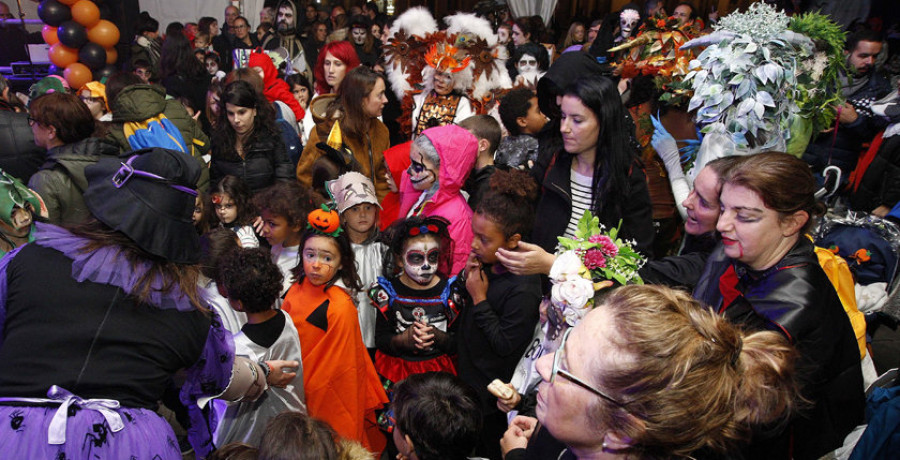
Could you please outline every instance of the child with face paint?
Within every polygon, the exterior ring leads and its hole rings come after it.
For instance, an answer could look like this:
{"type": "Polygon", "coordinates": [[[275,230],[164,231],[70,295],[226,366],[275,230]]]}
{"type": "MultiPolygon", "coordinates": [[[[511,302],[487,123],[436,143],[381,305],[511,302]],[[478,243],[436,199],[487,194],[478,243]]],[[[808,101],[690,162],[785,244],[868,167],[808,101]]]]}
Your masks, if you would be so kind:
{"type": "Polygon", "coordinates": [[[381,452],[387,442],[376,426],[375,411],[382,408],[388,400],[362,341],[357,312],[350,293],[360,288],[353,252],[349,239],[340,226],[340,219],[337,211],[325,208],[312,211],[307,218],[307,228],[300,241],[302,263],[294,269],[293,274],[297,282],[289,289],[281,308],[290,315],[299,333],[308,414],[329,423],[342,438],[359,442],[371,452],[381,452]]]}
{"type": "MultiPolygon", "coordinates": [[[[447,278],[451,242],[447,229],[449,222],[441,217],[413,217],[395,222],[385,233],[391,252],[385,261],[384,277],[379,277],[369,290],[369,296],[376,311],[375,341],[377,348],[375,363],[376,369],[385,380],[387,388],[413,374],[434,371],[441,371],[456,374],[456,366],[450,356],[455,353],[454,333],[460,296],[454,285],[455,277],[447,278]]],[[[390,430],[389,417],[381,417],[379,422],[383,428],[390,430]]]]}
{"type": "Polygon", "coordinates": [[[241,247],[246,248],[254,248],[259,247],[259,242],[253,228],[252,223],[257,218],[257,212],[251,201],[252,196],[245,182],[236,176],[227,175],[214,187],[210,194],[211,208],[214,212],[219,225],[234,231],[240,239],[241,247]]]}
{"type": "Polygon", "coordinates": [[[478,150],[478,139],[465,129],[455,125],[448,125],[428,129],[413,141],[409,155],[411,164],[401,182],[400,191],[401,195],[400,216],[440,216],[450,221],[449,234],[454,244],[451,269],[446,273],[458,273],[465,267],[472,238],[471,221],[472,211],[460,191],[474,167],[478,150]]]}
{"type": "MultiPolygon", "coordinates": [[[[370,179],[358,172],[349,172],[325,184],[334,201],[338,212],[340,212],[342,225],[351,242],[357,269],[362,286],[367,287],[376,281],[383,268],[383,257],[389,250],[382,241],[377,241],[379,233],[378,225],[380,209],[374,186],[370,179]]],[[[375,351],[375,333],[376,311],[369,307],[367,293],[361,290],[356,294],[360,327],[365,345],[373,358],[375,351]]]]}
{"type": "Polygon", "coordinates": [[[518,276],[508,271],[497,258],[495,254],[498,248],[515,249],[520,241],[530,233],[535,217],[534,205],[539,187],[527,172],[519,170],[495,170],[489,181],[490,189],[479,202],[472,220],[473,239],[464,278],[456,282],[463,285],[467,293],[458,321],[457,340],[457,365],[460,378],[474,388],[479,395],[483,416],[482,436],[475,455],[488,458],[501,458],[497,441],[507,429],[507,416],[497,408],[498,399],[487,388],[494,379],[509,383],[516,368],[516,360],[524,355],[533,335],[538,320],[541,297],[541,281],[538,275],[518,276]]]}

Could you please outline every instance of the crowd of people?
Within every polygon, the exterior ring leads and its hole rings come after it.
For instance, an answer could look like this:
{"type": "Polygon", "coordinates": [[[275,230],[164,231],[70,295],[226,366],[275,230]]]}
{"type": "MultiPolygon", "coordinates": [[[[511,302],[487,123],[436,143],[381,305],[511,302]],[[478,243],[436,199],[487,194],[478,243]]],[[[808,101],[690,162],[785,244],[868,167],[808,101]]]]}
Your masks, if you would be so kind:
{"type": "Polygon", "coordinates": [[[900,215],[900,76],[896,24],[814,15],[839,43],[832,62],[818,40],[791,31],[779,46],[825,70],[825,78],[800,81],[833,104],[806,113],[797,91],[780,91],[768,59],[744,72],[761,80],[748,105],[740,78],[729,83],[740,95],[716,93],[697,82],[725,70],[702,68],[699,49],[755,39],[752,18],[759,13],[773,27],[790,16],[754,5],[742,20],[700,14],[692,4],[650,0],[601,17],[548,22],[539,16],[514,18],[505,6],[437,19],[423,6],[390,18],[373,2],[350,5],[282,0],[266,2],[257,20],[228,5],[222,22],[212,16],[165,27],[144,11],[120,73],[77,89],[52,74],[17,96],[0,76],[0,358],[0,450],[32,458],[161,458],[272,459],[818,458],[843,446],[849,433],[865,421],[865,385],[897,359],[891,350],[867,346],[862,307],[823,260],[844,260],[814,243],[812,230],[825,212],[841,206],[894,226],[900,215]],[[635,277],[619,278],[615,258],[589,264],[583,249],[576,267],[561,248],[575,240],[625,245],[639,253],[635,277]],[[587,292],[566,292],[565,276],[587,280],[587,292]],[[784,125],[765,110],[799,106],[784,125]],[[822,187],[838,189],[827,205],[820,200],[822,187]],[[725,123],[717,117],[733,108],[741,115],[725,123]],[[575,297],[590,311],[572,314],[575,297]]]}

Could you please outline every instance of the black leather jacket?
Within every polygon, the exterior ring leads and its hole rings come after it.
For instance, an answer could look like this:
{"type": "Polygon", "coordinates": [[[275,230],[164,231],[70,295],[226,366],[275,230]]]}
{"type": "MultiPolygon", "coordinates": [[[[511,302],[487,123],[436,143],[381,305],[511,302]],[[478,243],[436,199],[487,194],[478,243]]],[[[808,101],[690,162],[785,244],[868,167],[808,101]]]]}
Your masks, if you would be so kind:
{"type": "MultiPolygon", "coordinates": [[[[858,348],[850,321],[832,285],[818,263],[813,244],[802,236],[784,258],[774,266],[759,273],[724,255],[724,246],[719,244],[710,255],[693,294],[695,298],[715,308],[733,322],[749,330],[772,330],[783,333],[800,351],[798,370],[804,395],[814,406],[791,422],[791,431],[784,434],[792,437],[794,459],[817,458],[842,445],[843,439],[855,426],[863,421],[864,401],[862,376],[858,348]],[[739,280],[737,288],[743,294],[724,306],[720,285],[720,278],[733,265],[739,280]]],[[[783,457],[783,452],[771,453],[776,457],[783,457]]],[[[771,447],[779,443],[767,441],[771,447]]]]}

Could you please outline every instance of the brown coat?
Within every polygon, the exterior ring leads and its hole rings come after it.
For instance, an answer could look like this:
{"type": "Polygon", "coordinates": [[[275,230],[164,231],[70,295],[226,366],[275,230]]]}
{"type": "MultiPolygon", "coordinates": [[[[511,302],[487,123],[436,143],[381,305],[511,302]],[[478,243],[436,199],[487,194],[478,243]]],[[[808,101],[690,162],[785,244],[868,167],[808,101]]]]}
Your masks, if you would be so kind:
{"type": "MultiPolygon", "coordinates": [[[[358,139],[343,131],[343,144],[350,149],[361,167],[359,172],[370,178],[374,184],[379,201],[388,193],[389,189],[385,176],[386,170],[383,152],[390,147],[390,136],[387,127],[378,119],[373,120],[366,139],[358,139]]],[[[315,145],[320,142],[324,142],[328,137],[335,119],[325,117],[325,110],[335,95],[327,94],[316,97],[310,104],[309,108],[315,122],[315,128],[311,132],[298,163],[296,175],[299,182],[308,186],[312,186],[312,172],[315,161],[325,153],[315,145]]]]}

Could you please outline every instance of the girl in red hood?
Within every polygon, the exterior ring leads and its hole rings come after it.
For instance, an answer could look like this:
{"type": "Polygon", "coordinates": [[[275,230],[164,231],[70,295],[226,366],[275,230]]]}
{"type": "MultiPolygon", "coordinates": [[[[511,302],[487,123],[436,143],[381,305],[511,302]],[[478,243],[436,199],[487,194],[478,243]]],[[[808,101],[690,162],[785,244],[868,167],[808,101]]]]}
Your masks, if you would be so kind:
{"type": "Polygon", "coordinates": [[[400,217],[399,210],[400,212],[401,194],[399,188],[406,171],[410,165],[409,153],[412,142],[409,141],[395,146],[384,151],[385,164],[388,170],[385,175],[387,180],[390,191],[382,200],[380,204],[382,208],[380,223],[380,230],[384,231],[389,226],[400,217]]]}
{"type": "Polygon", "coordinates": [[[289,106],[295,115],[297,120],[302,120],[305,114],[304,109],[293,96],[290,87],[282,80],[277,77],[278,73],[271,58],[264,53],[260,53],[252,52],[249,59],[247,66],[260,72],[264,82],[264,95],[268,101],[274,103],[275,99],[281,101],[289,106]]]}

